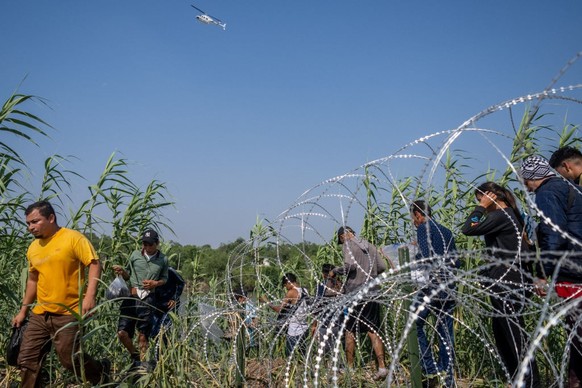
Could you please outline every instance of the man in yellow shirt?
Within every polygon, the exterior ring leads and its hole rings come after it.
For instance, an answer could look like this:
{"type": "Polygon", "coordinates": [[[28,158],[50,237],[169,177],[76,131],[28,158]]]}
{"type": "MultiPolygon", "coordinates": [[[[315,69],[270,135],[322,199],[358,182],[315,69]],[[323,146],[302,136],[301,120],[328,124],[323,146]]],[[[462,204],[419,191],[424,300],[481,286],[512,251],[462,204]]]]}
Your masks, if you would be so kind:
{"type": "MultiPolygon", "coordinates": [[[[22,342],[18,362],[21,372],[21,387],[33,387],[38,384],[37,380],[45,355],[50,349],[50,341],[54,346],[59,359],[63,366],[81,376],[81,358],[78,353],[79,345],[79,328],[77,320],[71,313],[86,315],[95,307],[97,286],[101,271],[101,266],[95,250],[87,238],[79,232],[58,226],[55,211],[48,201],[40,201],[29,206],[25,212],[28,230],[36,239],[30,244],[27,254],[29,273],[21,309],[12,321],[13,326],[19,327],[25,320],[30,308],[36,300],[22,342]],[[88,267],[88,282],[85,290],[85,267],[88,267]],[[82,303],[79,297],[84,294],[82,303]]],[[[94,385],[108,380],[110,365],[109,360],[97,361],[85,354],[82,358],[85,378],[94,385]]]]}

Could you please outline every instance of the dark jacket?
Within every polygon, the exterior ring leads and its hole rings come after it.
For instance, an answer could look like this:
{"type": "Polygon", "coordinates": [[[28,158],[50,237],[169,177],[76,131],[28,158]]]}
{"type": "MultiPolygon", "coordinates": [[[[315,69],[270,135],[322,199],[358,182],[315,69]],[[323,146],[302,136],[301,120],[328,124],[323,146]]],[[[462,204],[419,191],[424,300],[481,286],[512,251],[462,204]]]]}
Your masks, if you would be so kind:
{"type": "Polygon", "coordinates": [[[528,283],[532,281],[533,266],[529,259],[527,243],[523,238],[519,241],[525,228],[512,208],[498,209],[487,213],[484,207],[477,205],[465,222],[461,230],[466,236],[484,236],[485,244],[491,264],[485,268],[484,275],[492,279],[503,279],[518,283],[528,283]]]}
{"type": "Polygon", "coordinates": [[[168,279],[165,284],[155,289],[155,307],[163,312],[163,313],[168,312],[168,304],[170,300],[174,300],[176,304],[175,310],[179,305],[181,296],[185,283],[183,278],[179,275],[177,271],[170,267],[168,269],[168,279]]]}
{"type": "MultiPolygon", "coordinates": [[[[476,206],[472,213],[467,218],[461,230],[464,235],[471,236],[484,236],[485,244],[489,251],[489,255],[501,259],[511,259],[516,257],[516,253],[520,247],[518,238],[521,234],[523,230],[523,226],[519,221],[511,208],[499,209],[487,213],[484,207],[480,206],[476,206]]],[[[522,239],[521,246],[522,253],[525,248],[525,243],[522,239]]]]}
{"type": "Polygon", "coordinates": [[[419,251],[416,256],[417,259],[427,258],[433,258],[437,256],[453,256],[456,252],[455,240],[450,230],[431,219],[430,219],[417,227],[417,241],[419,251]]]}
{"type": "Polygon", "coordinates": [[[565,260],[561,263],[561,267],[557,277],[557,281],[569,281],[578,282],[582,281],[582,247],[572,242],[572,238],[582,243],[582,188],[560,177],[553,177],[544,181],[536,190],[536,205],[545,217],[540,219],[538,230],[538,240],[544,263],[544,268],[548,276],[552,275],[556,265],[562,256],[559,251],[570,252],[565,260]],[[565,236],[558,230],[553,230],[553,226],[546,221],[546,217],[562,231],[568,232],[569,237],[565,236]]]}

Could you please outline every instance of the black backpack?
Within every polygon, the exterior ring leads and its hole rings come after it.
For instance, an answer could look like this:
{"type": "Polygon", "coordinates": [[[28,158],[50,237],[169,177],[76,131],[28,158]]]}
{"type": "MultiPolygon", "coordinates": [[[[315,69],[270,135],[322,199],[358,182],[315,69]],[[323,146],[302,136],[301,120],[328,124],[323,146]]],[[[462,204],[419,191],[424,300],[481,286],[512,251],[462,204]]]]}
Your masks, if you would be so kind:
{"type": "Polygon", "coordinates": [[[8,365],[13,366],[18,366],[18,358],[20,347],[28,322],[28,320],[25,320],[20,327],[12,327],[12,333],[6,348],[6,361],[8,365]]]}

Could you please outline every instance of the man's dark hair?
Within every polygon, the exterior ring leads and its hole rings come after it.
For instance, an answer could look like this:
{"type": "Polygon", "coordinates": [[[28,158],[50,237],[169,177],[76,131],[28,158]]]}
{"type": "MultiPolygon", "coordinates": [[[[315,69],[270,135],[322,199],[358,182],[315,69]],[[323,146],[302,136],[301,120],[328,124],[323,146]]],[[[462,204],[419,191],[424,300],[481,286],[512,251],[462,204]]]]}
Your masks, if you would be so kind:
{"type": "Polygon", "coordinates": [[[327,274],[331,271],[336,267],[332,264],[328,263],[322,265],[322,273],[327,275],[327,274]]]}
{"type": "Polygon", "coordinates": [[[297,278],[295,274],[291,273],[287,273],[283,275],[282,280],[282,286],[283,286],[288,282],[295,283],[297,280],[297,278]]]}
{"type": "Polygon", "coordinates": [[[338,244],[342,244],[342,242],[340,238],[344,233],[348,232],[354,235],[355,235],[355,233],[353,229],[351,227],[347,226],[343,226],[339,228],[337,232],[337,242],[338,244]]]}
{"type": "Polygon", "coordinates": [[[46,218],[48,218],[51,214],[55,216],[55,223],[56,221],[56,214],[54,209],[51,204],[47,201],[46,200],[42,200],[34,203],[28,206],[25,211],[25,216],[27,216],[34,211],[38,209],[40,215],[46,218]]]}
{"type": "Polygon", "coordinates": [[[411,212],[414,212],[419,213],[424,216],[431,217],[432,215],[432,210],[430,206],[423,200],[416,200],[411,204],[410,208],[411,212]]]}
{"type": "Polygon", "coordinates": [[[567,147],[562,147],[556,150],[551,156],[549,160],[549,165],[554,169],[558,167],[565,161],[572,158],[577,158],[582,159],[582,153],[576,148],[569,146],[565,146],[567,147]]]}
{"type": "Polygon", "coordinates": [[[524,221],[520,210],[517,205],[517,202],[514,195],[512,191],[492,181],[488,181],[481,184],[474,191],[476,199],[480,195],[485,195],[486,192],[490,192],[494,193],[497,197],[497,201],[502,201],[513,210],[515,216],[516,216],[522,227],[524,226],[524,221]]]}

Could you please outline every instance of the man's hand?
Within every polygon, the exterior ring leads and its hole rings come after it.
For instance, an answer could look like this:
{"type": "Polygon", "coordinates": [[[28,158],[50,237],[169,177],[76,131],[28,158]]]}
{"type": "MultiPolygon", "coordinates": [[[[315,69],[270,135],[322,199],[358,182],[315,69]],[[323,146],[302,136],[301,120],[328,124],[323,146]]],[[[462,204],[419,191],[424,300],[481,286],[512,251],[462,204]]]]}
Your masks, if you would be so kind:
{"type": "Polygon", "coordinates": [[[96,302],[95,297],[92,297],[88,295],[86,295],[83,300],[82,305],[82,315],[84,316],[88,314],[88,316],[92,316],[91,310],[92,310],[96,307],[96,302]]]}
{"type": "Polygon", "coordinates": [[[20,311],[12,320],[12,326],[15,327],[20,327],[26,318],[27,314],[27,309],[24,308],[20,310],[20,311]]]}
{"type": "Polygon", "coordinates": [[[155,280],[149,280],[145,279],[147,280],[143,280],[142,285],[144,290],[152,290],[158,286],[159,285],[159,281],[155,280]]]}
{"type": "Polygon", "coordinates": [[[479,205],[483,207],[483,208],[487,208],[491,205],[495,203],[497,199],[497,195],[492,192],[488,191],[486,191],[482,196],[480,199],[479,205]]]}
{"type": "Polygon", "coordinates": [[[176,301],[174,300],[170,300],[167,305],[168,309],[173,309],[176,305],[176,301]]]}
{"type": "Polygon", "coordinates": [[[116,275],[121,275],[124,280],[128,280],[129,279],[129,275],[122,266],[118,265],[113,265],[112,268],[116,275]]]}
{"type": "Polygon", "coordinates": [[[535,293],[541,297],[545,297],[547,295],[547,291],[548,287],[546,279],[535,279],[533,285],[534,283],[534,289],[535,293]]]}

